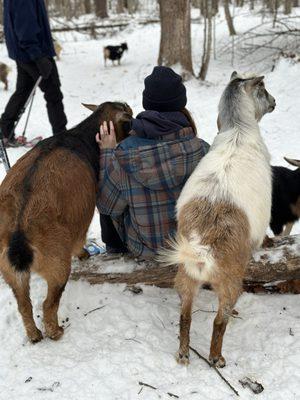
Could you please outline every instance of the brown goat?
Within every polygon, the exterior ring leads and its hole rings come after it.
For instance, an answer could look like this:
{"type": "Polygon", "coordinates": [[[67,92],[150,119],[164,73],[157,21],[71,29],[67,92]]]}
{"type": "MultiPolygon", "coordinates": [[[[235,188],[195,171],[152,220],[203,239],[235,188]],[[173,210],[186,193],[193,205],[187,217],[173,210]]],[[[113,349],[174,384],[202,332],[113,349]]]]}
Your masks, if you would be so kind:
{"type": "Polygon", "coordinates": [[[7,174],[0,188],[0,270],[5,280],[11,287],[15,295],[28,337],[32,343],[40,341],[43,337],[34,322],[29,292],[30,271],[36,272],[46,280],[48,285],[48,293],[43,305],[45,330],[48,337],[55,340],[59,339],[63,333],[63,328],[58,325],[57,313],[60,299],[70,274],[72,256],[81,254],[87,231],[94,213],[99,172],[99,148],[95,140],[95,136],[99,129],[99,124],[106,120],[112,120],[115,124],[118,142],[127,136],[125,128],[132,116],[132,112],[128,104],[107,102],[99,106],[86,106],[96,111],[76,127],[62,134],[45,139],[20,159],[7,174]]]}
{"type": "Polygon", "coordinates": [[[9,73],[11,70],[6,64],[2,63],[0,63],[0,81],[4,83],[4,88],[7,92],[8,88],[8,81],[7,77],[9,73]]]}

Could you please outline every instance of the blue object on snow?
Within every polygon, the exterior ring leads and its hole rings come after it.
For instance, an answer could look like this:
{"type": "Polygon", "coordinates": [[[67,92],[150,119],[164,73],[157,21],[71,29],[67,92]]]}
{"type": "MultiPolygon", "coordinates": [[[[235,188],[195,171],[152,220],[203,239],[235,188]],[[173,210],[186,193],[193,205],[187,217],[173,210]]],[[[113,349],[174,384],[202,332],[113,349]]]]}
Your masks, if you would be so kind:
{"type": "Polygon", "coordinates": [[[103,246],[98,246],[95,242],[91,242],[84,246],[84,247],[88,252],[90,255],[91,256],[97,255],[98,254],[102,254],[106,252],[106,248],[103,246]]]}

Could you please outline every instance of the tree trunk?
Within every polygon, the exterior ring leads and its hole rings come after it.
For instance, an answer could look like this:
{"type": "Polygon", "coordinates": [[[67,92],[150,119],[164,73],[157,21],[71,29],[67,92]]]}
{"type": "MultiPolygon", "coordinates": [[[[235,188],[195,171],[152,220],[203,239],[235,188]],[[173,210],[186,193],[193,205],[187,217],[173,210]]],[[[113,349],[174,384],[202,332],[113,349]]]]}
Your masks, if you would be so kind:
{"type": "Polygon", "coordinates": [[[277,20],[278,10],[279,4],[279,0],[274,0],[273,15],[273,28],[275,28],[277,20]]]}
{"type": "Polygon", "coordinates": [[[132,14],[136,12],[138,7],[138,0],[127,0],[126,3],[126,7],[128,11],[129,14],[132,14]]]}
{"type": "Polygon", "coordinates": [[[284,14],[287,15],[291,14],[292,10],[292,0],[284,0],[284,14]]]}
{"type": "Polygon", "coordinates": [[[121,14],[119,13],[123,13],[125,12],[124,7],[124,0],[117,0],[116,9],[116,13],[121,14]]]}
{"type": "Polygon", "coordinates": [[[202,63],[199,75],[200,80],[205,80],[207,74],[210,58],[212,43],[212,0],[205,0],[205,13],[203,43],[203,48],[202,63]]]}
{"type": "Polygon", "coordinates": [[[229,4],[229,0],[224,0],[224,8],[226,20],[228,27],[230,36],[235,35],[236,35],[236,32],[234,26],[232,17],[230,13],[229,4]]]}
{"type": "MultiPolygon", "coordinates": [[[[300,235],[283,237],[274,239],[274,246],[259,250],[254,255],[246,269],[244,283],[245,290],[253,292],[262,291],[275,291],[284,292],[291,291],[295,293],[300,293],[300,235]]],[[[132,285],[140,283],[162,287],[173,287],[174,280],[177,270],[177,266],[165,267],[152,263],[151,267],[147,266],[142,268],[133,261],[124,263],[125,268],[129,266],[133,271],[129,273],[100,273],[103,264],[113,270],[114,266],[114,261],[109,267],[108,262],[103,263],[103,259],[99,259],[95,256],[84,262],[74,260],[73,265],[74,269],[71,275],[71,279],[77,280],[82,278],[93,284],[98,284],[106,282],[111,283],[125,283],[132,285]]],[[[118,264],[123,263],[119,259],[118,264]]]]}
{"type": "Polygon", "coordinates": [[[95,12],[97,17],[102,18],[106,18],[108,17],[107,8],[107,0],[94,0],[95,4],[95,12]]]}
{"type": "MultiPolygon", "coordinates": [[[[0,0],[0,25],[3,25],[3,0],[0,0]]],[[[0,31],[0,35],[1,37],[1,33],[0,31]]]]}
{"type": "Polygon", "coordinates": [[[191,30],[190,7],[190,0],[159,0],[161,24],[161,31],[160,48],[158,62],[159,65],[171,66],[176,64],[180,64],[184,78],[193,73],[192,59],[191,52],[191,30]]]}
{"type": "Polygon", "coordinates": [[[84,0],[84,9],[86,14],[90,14],[92,12],[91,1],[92,0],[84,0]]]}

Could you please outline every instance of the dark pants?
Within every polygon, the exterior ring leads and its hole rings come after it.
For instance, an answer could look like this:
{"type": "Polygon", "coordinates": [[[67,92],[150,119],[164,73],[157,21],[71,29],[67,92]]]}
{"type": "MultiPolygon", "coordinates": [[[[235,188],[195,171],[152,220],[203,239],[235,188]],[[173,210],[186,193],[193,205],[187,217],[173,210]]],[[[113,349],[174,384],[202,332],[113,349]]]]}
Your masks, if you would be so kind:
{"type": "Polygon", "coordinates": [[[102,214],[100,214],[100,218],[101,232],[102,241],[106,244],[107,251],[122,252],[122,253],[127,251],[127,249],[125,245],[121,239],[116,229],[110,216],[102,214]]]}
{"type": "MultiPolygon", "coordinates": [[[[14,137],[14,125],[32,90],[40,74],[34,62],[26,63],[21,63],[17,62],[17,76],[16,91],[11,97],[1,117],[1,129],[3,137],[10,138],[14,137]]],[[[60,87],[61,86],[58,73],[57,67],[54,59],[51,59],[53,66],[50,76],[47,80],[42,80],[39,86],[43,93],[46,101],[49,120],[52,127],[53,134],[57,134],[63,132],[66,128],[67,121],[62,101],[63,97],[60,87]]]]}

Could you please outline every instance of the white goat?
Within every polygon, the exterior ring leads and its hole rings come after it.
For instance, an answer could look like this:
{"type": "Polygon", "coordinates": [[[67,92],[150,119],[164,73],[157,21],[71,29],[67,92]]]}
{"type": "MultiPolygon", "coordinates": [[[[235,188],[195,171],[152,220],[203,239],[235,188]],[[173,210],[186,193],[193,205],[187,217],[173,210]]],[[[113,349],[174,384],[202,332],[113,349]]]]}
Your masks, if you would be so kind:
{"type": "Polygon", "coordinates": [[[181,363],[185,364],[189,362],[189,334],[193,299],[200,284],[208,281],[219,296],[219,309],[215,319],[210,351],[210,361],[218,367],[225,367],[225,360],[222,355],[222,342],[228,319],[241,292],[244,271],[253,249],[261,245],[270,220],[271,206],[271,179],[270,156],[261,136],[258,123],[264,114],[273,111],[275,107],[275,100],[265,89],[262,76],[241,76],[234,72],[220,100],[218,122],[220,130],[211,147],[209,152],[200,162],[184,186],[177,203],[178,230],[176,240],[171,243],[171,249],[162,251],[160,260],[167,264],[179,264],[179,269],[176,277],[175,284],[181,298],[182,306],[180,322],[180,346],[177,359],[181,363]]]}

